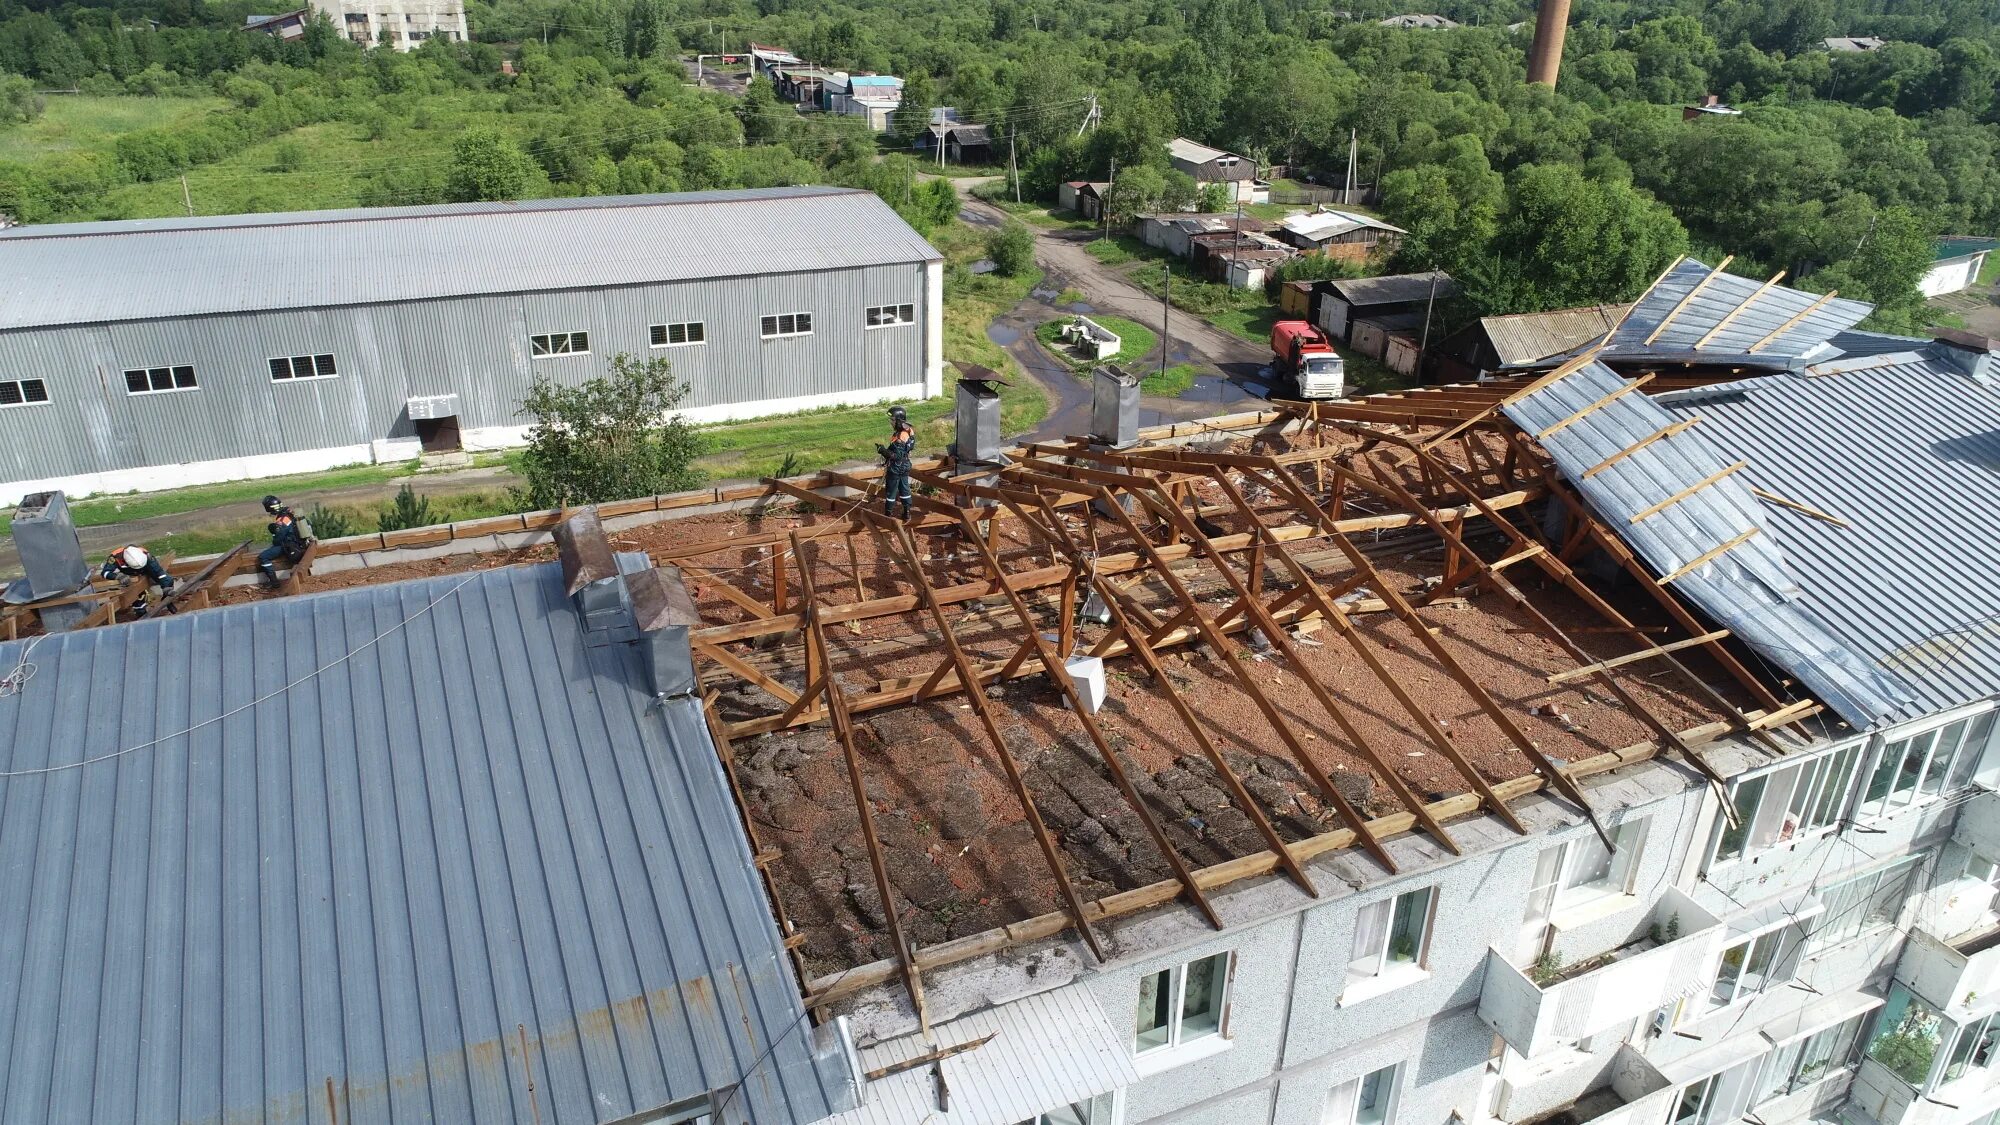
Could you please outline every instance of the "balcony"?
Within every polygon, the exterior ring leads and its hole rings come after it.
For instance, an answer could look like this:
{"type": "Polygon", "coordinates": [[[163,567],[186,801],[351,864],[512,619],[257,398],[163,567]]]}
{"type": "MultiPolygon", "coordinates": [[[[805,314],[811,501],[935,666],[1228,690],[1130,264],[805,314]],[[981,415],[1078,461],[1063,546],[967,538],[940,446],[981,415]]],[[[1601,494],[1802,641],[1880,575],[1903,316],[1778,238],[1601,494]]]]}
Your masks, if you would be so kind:
{"type": "Polygon", "coordinates": [[[1726,930],[1717,918],[1677,889],[1669,888],[1656,904],[1641,934],[1621,947],[1552,972],[1535,972],[1534,978],[1514,966],[1498,948],[1489,950],[1478,1014],[1519,1054],[1529,1059],[1553,1048],[1627,1023],[1707,986],[1714,980],[1726,930]]]}
{"type": "Polygon", "coordinates": [[[1894,977],[1951,1018],[1961,1016],[1970,1005],[1992,1008],[1991,997],[2000,996],[2000,926],[1988,911],[1994,890],[1974,880],[1959,880],[1931,890],[1926,897],[1928,907],[1918,911],[1918,924],[1911,929],[1894,977]],[[1934,929],[1957,929],[1967,924],[1972,928],[1951,938],[1939,937],[1934,929]]]}

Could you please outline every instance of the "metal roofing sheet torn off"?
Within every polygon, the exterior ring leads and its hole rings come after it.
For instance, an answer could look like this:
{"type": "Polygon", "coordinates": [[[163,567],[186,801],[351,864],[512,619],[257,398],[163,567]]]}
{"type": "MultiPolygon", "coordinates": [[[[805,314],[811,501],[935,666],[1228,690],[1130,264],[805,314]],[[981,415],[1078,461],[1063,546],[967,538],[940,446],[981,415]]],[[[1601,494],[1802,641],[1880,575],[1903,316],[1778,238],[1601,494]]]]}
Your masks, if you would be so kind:
{"type": "Polygon", "coordinates": [[[1798,290],[1718,271],[1693,258],[1681,258],[1637,300],[1606,348],[1607,354],[1622,356],[1670,355],[1678,359],[1733,360],[1776,367],[1795,366],[1797,361],[1830,353],[1826,343],[1837,333],[1852,327],[1874,310],[1868,303],[1798,290]]]}
{"type": "MultiPolygon", "coordinates": [[[[1593,410],[1538,440],[1593,511],[1660,576],[1673,574],[1749,532],[1754,534],[1675,580],[1672,590],[1692,601],[1765,659],[1795,676],[1818,698],[1855,726],[1865,728],[1902,712],[1912,699],[1911,686],[1876,663],[1875,653],[1853,644],[1833,618],[1848,610],[1823,582],[1800,582],[1769,508],[1750,491],[1752,482],[1783,493],[1769,462],[1782,456],[1767,448],[1745,451],[1711,439],[1703,422],[1659,437],[1678,418],[1645,394],[1628,394],[1606,401],[1626,380],[1595,361],[1501,408],[1509,419],[1533,436],[1594,406],[1593,410]],[[1634,522],[1634,517],[1686,491],[1686,498],[1634,522]],[[1739,459],[1749,461],[1748,468],[1716,478],[1739,459]],[[1599,468],[1613,457],[1637,448],[1606,468],[1599,468]]],[[[1846,435],[1851,425],[1814,431],[1822,443],[1828,433],[1846,435]]],[[[1893,603],[1876,608],[1875,613],[1896,612],[1893,603]]]]}
{"type": "Polygon", "coordinates": [[[630,196],[25,226],[0,231],[0,329],[294,308],[312,308],[491,294],[619,286],[715,277],[794,273],[938,260],[941,255],[874,193],[840,188],[788,187],[660,195],[630,196]]]}
{"type": "Polygon", "coordinates": [[[1016,1125],[1137,1082],[1127,1035],[1117,1034],[1094,996],[1081,984],[1069,984],[934,1026],[930,1044],[916,1034],[862,1049],[862,1069],[868,1071],[925,1056],[930,1051],[993,1037],[982,1045],[944,1059],[941,1067],[950,1096],[950,1110],[940,1110],[930,1066],[919,1066],[868,1083],[860,1106],[824,1125],[904,1125],[920,1121],[936,1125],[1016,1125]]]}
{"type": "Polygon", "coordinates": [[[0,772],[112,758],[0,782],[0,1121],[14,1122],[603,1122],[733,1088],[726,1120],[809,1121],[854,1104],[845,1069],[815,1044],[697,700],[653,697],[638,641],[584,632],[555,562],[277,599],[0,645],[0,666],[30,658],[37,669],[20,693],[0,699],[0,772]]]}

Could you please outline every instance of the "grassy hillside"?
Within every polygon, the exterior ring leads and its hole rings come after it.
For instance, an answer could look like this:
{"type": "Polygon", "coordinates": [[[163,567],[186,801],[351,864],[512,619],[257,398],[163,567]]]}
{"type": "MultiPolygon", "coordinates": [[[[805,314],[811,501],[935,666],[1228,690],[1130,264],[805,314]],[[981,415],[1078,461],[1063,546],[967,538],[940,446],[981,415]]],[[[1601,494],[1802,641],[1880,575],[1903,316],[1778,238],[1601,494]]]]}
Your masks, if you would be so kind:
{"type": "Polygon", "coordinates": [[[0,161],[29,161],[62,153],[109,152],[118,135],[142,129],[183,126],[229,106],[221,98],[56,95],[46,97],[44,113],[33,122],[0,126],[0,161]]]}

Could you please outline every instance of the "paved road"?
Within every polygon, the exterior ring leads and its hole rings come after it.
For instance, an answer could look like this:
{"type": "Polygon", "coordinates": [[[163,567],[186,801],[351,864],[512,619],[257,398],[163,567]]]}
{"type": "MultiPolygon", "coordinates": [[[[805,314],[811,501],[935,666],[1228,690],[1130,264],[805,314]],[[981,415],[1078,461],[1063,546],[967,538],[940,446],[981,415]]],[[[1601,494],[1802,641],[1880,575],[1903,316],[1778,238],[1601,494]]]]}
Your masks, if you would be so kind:
{"type": "Polygon", "coordinates": [[[1931,307],[1956,313],[1964,319],[1969,330],[2000,339],[2000,285],[1973,286],[1958,293],[1931,299],[1931,307]]]}

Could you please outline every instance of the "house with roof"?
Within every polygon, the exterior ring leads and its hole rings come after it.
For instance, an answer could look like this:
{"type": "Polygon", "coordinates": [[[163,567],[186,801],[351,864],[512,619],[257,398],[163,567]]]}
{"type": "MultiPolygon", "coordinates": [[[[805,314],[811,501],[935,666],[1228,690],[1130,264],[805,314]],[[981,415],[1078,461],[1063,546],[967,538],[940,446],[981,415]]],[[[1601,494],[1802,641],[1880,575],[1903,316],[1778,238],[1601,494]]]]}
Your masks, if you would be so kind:
{"type": "Polygon", "coordinates": [[[803,66],[805,61],[784,47],[759,44],[752,42],[749,46],[754,73],[769,78],[776,71],[784,68],[803,66]]]}
{"type": "Polygon", "coordinates": [[[1191,257],[1195,250],[1195,239],[1199,236],[1237,232],[1247,234],[1268,232],[1274,225],[1267,221],[1248,216],[1239,218],[1232,214],[1157,213],[1137,216],[1134,221],[1134,232],[1144,244],[1182,258],[1191,257]]]}
{"type": "Polygon", "coordinates": [[[1437,342],[1432,351],[1433,368],[1427,372],[1428,381],[1451,383],[1483,380],[1505,372],[1531,368],[1551,358],[1568,355],[1605,337],[1631,306],[1627,305],[1600,305],[1544,312],[1482,317],[1437,342]]]}
{"type": "Polygon", "coordinates": [[[823,108],[829,112],[865,118],[873,131],[886,132],[896,110],[901,104],[903,80],[895,76],[834,72],[824,78],[821,85],[823,108]]]}
{"type": "Polygon", "coordinates": [[[1170,166],[1192,177],[1200,185],[1218,183],[1228,185],[1230,202],[1269,202],[1269,185],[1258,179],[1257,163],[1253,159],[1176,136],[1167,143],[1170,166]]]}
{"type": "Polygon", "coordinates": [[[1381,26],[1402,29],[1424,29],[1435,30],[1452,29],[1461,26],[1458,22],[1441,15],[1430,13],[1406,13],[1388,17],[1377,22],[1381,26]]]}
{"type": "Polygon", "coordinates": [[[993,154],[989,125],[955,121],[932,122],[918,141],[919,147],[926,151],[941,155],[942,160],[948,163],[969,164],[982,164],[991,162],[993,154]]]}
{"type": "Polygon", "coordinates": [[[1938,240],[1934,248],[1934,261],[1919,282],[1918,287],[1927,298],[1961,291],[1975,285],[1994,254],[2000,251],[2000,238],[1972,236],[1947,236],[1938,240]]]}
{"type": "Polygon", "coordinates": [[[272,15],[246,15],[243,30],[260,32],[287,42],[302,38],[313,9],[308,7],[293,11],[272,15]]]}
{"type": "Polygon", "coordinates": [[[0,501],[54,488],[74,494],[151,489],[520,444],[527,431],[518,404],[536,378],[579,380],[608,373],[616,355],[666,359],[689,390],[681,414],[698,421],[934,396],[942,391],[942,256],[873,193],[838,188],[788,187],[737,191],[20,226],[0,232],[0,271],[16,283],[0,295],[0,377],[32,371],[43,397],[0,410],[0,501]]]}
{"type": "Polygon", "coordinates": [[[1070,181],[1058,186],[1058,208],[1072,211],[1087,219],[1096,219],[1102,217],[1105,198],[1111,187],[1110,182],[1070,181]]]}
{"type": "MultiPolygon", "coordinates": [[[[1315,323],[1335,339],[1350,340],[1356,323],[1365,319],[1406,318],[1413,313],[1421,314],[1457,294],[1456,282],[1442,270],[1418,273],[1320,281],[1316,283],[1315,323]]],[[[1396,320],[1396,328],[1406,327],[1401,320],[1396,320]]]]}
{"type": "Polygon", "coordinates": [[[1407,232],[1393,224],[1361,213],[1320,206],[1313,211],[1294,214],[1283,220],[1275,234],[1280,239],[1302,251],[1355,261],[1392,254],[1400,245],[1407,232]]]}
{"type": "Polygon", "coordinates": [[[1847,53],[1870,52],[1886,46],[1888,41],[1876,36],[1839,36],[1823,38],[1822,44],[1828,51],[1847,53]]]}

